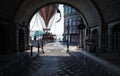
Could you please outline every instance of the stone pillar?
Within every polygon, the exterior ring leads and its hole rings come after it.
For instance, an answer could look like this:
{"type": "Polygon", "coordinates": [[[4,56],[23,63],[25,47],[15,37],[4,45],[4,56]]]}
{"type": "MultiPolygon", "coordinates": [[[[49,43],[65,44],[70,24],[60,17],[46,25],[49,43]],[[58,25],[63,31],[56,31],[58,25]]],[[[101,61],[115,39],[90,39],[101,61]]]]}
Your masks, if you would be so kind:
{"type": "Polygon", "coordinates": [[[30,32],[29,27],[26,29],[27,33],[26,32],[27,36],[26,34],[27,38],[26,37],[27,41],[27,43],[26,41],[27,45],[27,49],[30,49],[29,42],[30,44],[30,33],[29,35],[30,32]]]}
{"type": "Polygon", "coordinates": [[[3,25],[0,25],[0,29],[1,27],[0,32],[0,36],[1,34],[0,41],[0,54],[6,54],[8,49],[7,48],[9,44],[6,42],[8,42],[7,39],[7,33],[5,32],[9,31],[5,29],[7,29],[7,26],[3,25]]]}
{"type": "Polygon", "coordinates": [[[16,24],[16,49],[18,53],[19,51],[19,26],[20,25],[16,24]]]}
{"type": "Polygon", "coordinates": [[[80,47],[79,48],[83,50],[85,50],[85,37],[84,33],[85,35],[84,29],[81,29],[80,32],[79,36],[80,34],[80,40],[79,44],[80,42],[80,47]]]}
{"type": "Polygon", "coordinates": [[[99,51],[100,53],[104,53],[107,52],[108,48],[108,43],[107,45],[108,41],[108,34],[107,29],[108,31],[107,27],[107,24],[103,24],[101,27],[101,47],[99,51]]]}
{"type": "Polygon", "coordinates": [[[78,30],[78,50],[80,47],[80,30],[78,30]]]}
{"type": "Polygon", "coordinates": [[[24,35],[25,33],[24,37],[25,49],[26,51],[28,44],[27,45],[28,42],[27,38],[28,36],[28,30],[25,26],[24,29],[24,35]]]}
{"type": "Polygon", "coordinates": [[[89,48],[89,44],[88,44],[90,41],[90,27],[87,27],[86,31],[86,35],[85,46],[85,50],[87,51],[91,50],[89,48]]]}
{"type": "Polygon", "coordinates": [[[79,48],[82,49],[83,49],[83,30],[80,30],[80,32],[79,37],[80,35],[79,40],[80,38],[79,42],[80,40],[79,44],[79,48]]]}
{"type": "Polygon", "coordinates": [[[108,30],[108,45],[109,49],[108,47],[109,54],[112,50],[112,44],[111,46],[112,42],[112,33],[110,27],[108,30]]]}
{"type": "Polygon", "coordinates": [[[16,53],[17,51],[17,37],[16,24],[15,23],[11,23],[8,27],[7,25],[7,28],[6,28],[8,32],[7,33],[7,43],[6,44],[8,45],[7,49],[8,51],[7,52],[8,54],[12,53],[16,53]]]}

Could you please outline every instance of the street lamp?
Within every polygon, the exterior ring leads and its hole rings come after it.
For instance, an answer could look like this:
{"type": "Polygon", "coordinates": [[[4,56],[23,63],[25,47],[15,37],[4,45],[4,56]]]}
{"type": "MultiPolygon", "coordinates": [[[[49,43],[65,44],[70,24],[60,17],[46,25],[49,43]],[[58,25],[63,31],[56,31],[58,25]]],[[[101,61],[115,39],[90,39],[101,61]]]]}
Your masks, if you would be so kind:
{"type": "Polygon", "coordinates": [[[80,30],[78,28],[79,23],[78,22],[78,17],[75,21],[76,26],[78,30],[78,37],[79,35],[78,40],[78,48],[80,48],[80,30]]]}
{"type": "Polygon", "coordinates": [[[67,52],[69,52],[69,19],[68,21],[67,30],[68,34],[67,39],[67,52]]]}
{"type": "Polygon", "coordinates": [[[80,22],[77,26],[79,33],[79,48],[83,48],[83,43],[82,45],[83,40],[83,36],[82,38],[83,34],[83,29],[87,28],[86,27],[86,24],[85,26],[82,18],[80,22]]]}
{"type": "Polygon", "coordinates": [[[86,26],[83,21],[83,19],[81,19],[79,26],[78,24],[78,29],[81,30],[85,29],[86,27],[86,26]]]}

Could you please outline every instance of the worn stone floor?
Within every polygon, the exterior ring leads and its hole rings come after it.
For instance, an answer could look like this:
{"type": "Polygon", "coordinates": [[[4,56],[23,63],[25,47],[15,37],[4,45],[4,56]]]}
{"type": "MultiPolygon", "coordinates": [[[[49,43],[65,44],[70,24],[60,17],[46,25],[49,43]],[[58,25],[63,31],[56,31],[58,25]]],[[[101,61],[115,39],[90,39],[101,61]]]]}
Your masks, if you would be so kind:
{"type": "Polygon", "coordinates": [[[22,73],[22,76],[114,76],[114,75],[110,73],[111,72],[105,70],[101,68],[100,69],[100,65],[98,65],[93,61],[86,62],[86,60],[83,60],[85,59],[81,57],[79,60],[75,60],[77,59],[67,53],[65,47],[63,46],[58,42],[55,43],[50,43],[45,45],[44,48],[45,54],[40,54],[38,58],[34,59],[32,63],[28,64],[29,65],[25,67],[22,73]]]}

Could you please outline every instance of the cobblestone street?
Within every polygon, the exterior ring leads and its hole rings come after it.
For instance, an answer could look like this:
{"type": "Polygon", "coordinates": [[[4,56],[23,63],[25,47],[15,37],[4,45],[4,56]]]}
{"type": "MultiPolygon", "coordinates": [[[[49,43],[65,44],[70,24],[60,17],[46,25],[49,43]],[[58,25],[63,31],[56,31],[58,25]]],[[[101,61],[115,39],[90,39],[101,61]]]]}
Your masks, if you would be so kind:
{"type": "Polygon", "coordinates": [[[61,44],[57,42],[55,43],[50,43],[45,45],[44,48],[45,54],[40,54],[40,56],[34,60],[33,61],[33,62],[29,64],[29,65],[25,67],[22,73],[22,76],[114,76],[113,74],[106,70],[103,69],[105,68],[100,68],[102,67],[94,62],[95,61],[89,60],[85,60],[85,58],[81,56],[81,57],[78,58],[80,59],[77,59],[69,54],[69,53],[66,52],[65,46],[61,45],[61,44]]]}

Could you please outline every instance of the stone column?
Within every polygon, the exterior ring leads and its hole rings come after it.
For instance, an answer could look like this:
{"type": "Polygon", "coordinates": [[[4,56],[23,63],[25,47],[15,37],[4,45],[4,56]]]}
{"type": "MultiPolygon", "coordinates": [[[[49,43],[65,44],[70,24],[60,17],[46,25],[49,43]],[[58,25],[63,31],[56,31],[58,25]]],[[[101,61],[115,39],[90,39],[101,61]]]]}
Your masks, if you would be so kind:
{"type": "Polygon", "coordinates": [[[79,40],[80,38],[79,42],[80,40],[79,44],[79,48],[82,49],[83,49],[83,30],[80,30],[80,32],[79,37],[80,35],[79,40]]]}
{"type": "Polygon", "coordinates": [[[107,30],[107,24],[103,24],[101,27],[101,44],[100,53],[104,53],[108,51],[108,43],[107,45],[108,41],[108,30],[107,32],[108,28],[107,30]]]}
{"type": "Polygon", "coordinates": [[[29,35],[30,31],[29,27],[25,30],[27,31],[26,36],[27,36],[26,41],[27,39],[26,45],[27,43],[27,49],[30,49],[29,42],[30,44],[30,33],[29,35]]]}
{"type": "Polygon", "coordinates": [[[0,54],[6,54],[8,49],[8,45],[9,45],[7,38],[8,39],[7,33],[5,33],[9,30],[7,30],[7,26],[5,25],[1,25],[0,28],[1,28],[0,31],[0,36],[1,34],[0,41],[0,54]]]}
{"type": "Polygon", "coordinates": [[[19,26],[20,25],[16,24],[16,49],[18,53],[19,51],[19,26]]]}
{"type": "Polygon", "coordinates": [[[8,30],[7,35],[7,43],[6,44],[8,45],[7,49],[9,50],[6,52],[10,54],[11,53],[16,53],[17,51],[17,37],[16,24],[15,23],[11,23],[6,29],[8,30]]]}

